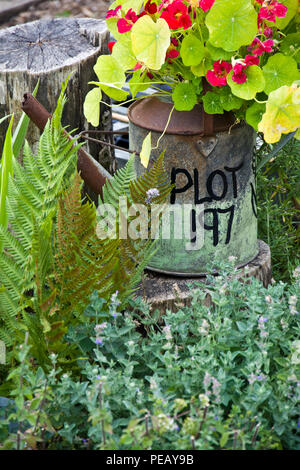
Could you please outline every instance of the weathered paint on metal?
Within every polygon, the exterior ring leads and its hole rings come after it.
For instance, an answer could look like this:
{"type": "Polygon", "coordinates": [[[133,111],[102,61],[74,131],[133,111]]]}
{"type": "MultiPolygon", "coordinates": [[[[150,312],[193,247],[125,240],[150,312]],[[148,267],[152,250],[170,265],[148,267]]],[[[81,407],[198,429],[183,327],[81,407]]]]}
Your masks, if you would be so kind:
{"type": "MultiPolygon", "coordinates": [[[[198,120],[198,134],[194,133],[197,125],[195,122],[189,134],[188,128],[195,118],[195,113],[188,117],[185,112],[186,119],[181,134],[175,132],[177,123],[161,140],[158,149],[151,152],[150,165],[165,148],[165,168],[175,186],[170,197],[170,204],[190,204],[198,206],[202,204],[204,211],[204,227],[202,221],[202,228],[204,235],[204,245],[198,250],[186,250],[187,239],[158,240],[158,252],[149,263],[149,268],[161,272],[179,275],[200,275],[206,272],[207,263],[225,260],[230,256],[236,256],[236,266],[245,265],[256,257],[258,252],[255,184],[255,166],[254,153],[255,133],[251,127],[246,124],[232,127],[229,120],[224,119],[223,128],[226,123],[226,131],[216,131],[214,136],[203,136],[203,126],[198,120]]],[[[143,109],[135,113],[134,123],[132,119],[132,112],[129,112],[130,148],[137,151],[141,150],[143,140],[151,128],[152,146],[155,147],[167,120],[165,111],[165,123],[154,114],[155,107],[150,107],[149,114],[144,103],[143,109]]],[[[136,161],[136,171],[139,176],[144,170],[137,156],[136,161]]],[[[136,111],[144,100],[134,106],[136,111]]]]}

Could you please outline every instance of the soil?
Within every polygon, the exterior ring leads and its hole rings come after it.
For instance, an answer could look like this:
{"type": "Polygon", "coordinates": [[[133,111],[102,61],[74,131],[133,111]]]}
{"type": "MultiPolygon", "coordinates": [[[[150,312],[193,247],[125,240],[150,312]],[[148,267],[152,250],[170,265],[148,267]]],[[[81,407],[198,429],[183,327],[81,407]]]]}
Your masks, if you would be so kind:
{"type": "Polygon", "coordinates": [[[53,0],[51,1],[46,1],[30,7],[27,10],[13,16],[6,22],[0,24],[0,28],[3,28],[42,19],[47,19],[61,17],[84,17],[101,19],[105,18],[106,12],[113,0],[53,0]]]}

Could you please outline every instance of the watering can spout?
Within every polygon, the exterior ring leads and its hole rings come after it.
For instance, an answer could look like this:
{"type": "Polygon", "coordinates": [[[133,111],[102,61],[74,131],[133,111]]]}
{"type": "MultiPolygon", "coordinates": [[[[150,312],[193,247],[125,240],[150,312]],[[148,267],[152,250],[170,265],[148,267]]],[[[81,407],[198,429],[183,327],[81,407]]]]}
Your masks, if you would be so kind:
{"type": "MultiPolygon", "coordinates": [[[[78,151],[77,169],[85,183],[97,194],[99,194],[102,198],[102,189],[107,179],[111,178],[110,173],[98,162],[81,147],[78,151]]],[[[42,133],[48,120],[52,118],[52,116],[43,106],[40,102],[29,93],[25,93],[21,106],[22,110],[26,113],[32,122],[39,128],[42,133]]]]}

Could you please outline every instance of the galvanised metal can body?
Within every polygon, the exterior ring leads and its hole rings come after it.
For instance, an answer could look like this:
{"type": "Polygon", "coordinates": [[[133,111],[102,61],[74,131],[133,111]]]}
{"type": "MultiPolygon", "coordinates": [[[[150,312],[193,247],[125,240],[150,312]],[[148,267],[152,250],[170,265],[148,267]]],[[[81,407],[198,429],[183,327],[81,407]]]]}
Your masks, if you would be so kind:
{"type": "MultiPolygon", "coordinates": [[[[151,153],[150,164],[165,150],[165,167],[171,182],[175,185],[170,197],[170,207],[182,207],[182,216],[188,212],[184,222],[190,224],[190,231],[180,227],[181,237],[176,229],[175,215],[168,220],[175,223],[169,238],[163,238],[161,233],[157,246],[158,250],[149,264],[149,269],[168,274],[183,276],[197,276],[205,274],[207,263],[217,263],[232,256],[236,257],[236,266],[244,266],[258,255],[255,180],[255,158],[254,154],[255,131],[247,124],[235,125],[231,114],[216,116],[208,136],[204,113],[197,105],[192,112],[173,112],[167,131],[160,141],[158,148],[151,153]]],[[[130,149],[140,151],[145,137],[151,131],[152,146],[155,146],[166,125],[172,105],[150,97],[135,103],[129,108],[129,137],[130,149]]],[[[138,175],[143,174],[144,168],[136,156],[136,171],[138,175]]]]}

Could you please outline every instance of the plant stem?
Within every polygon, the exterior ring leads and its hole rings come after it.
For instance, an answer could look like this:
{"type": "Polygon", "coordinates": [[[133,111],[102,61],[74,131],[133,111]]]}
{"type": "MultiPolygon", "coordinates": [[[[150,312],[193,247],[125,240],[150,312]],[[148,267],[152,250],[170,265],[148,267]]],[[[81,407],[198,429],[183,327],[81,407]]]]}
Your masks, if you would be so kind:
{"type": "MultiPolygon", "coordinates": [[[[105,430],[104,423],[104,419],[102,419],[101,421],[101,425],[102,437],[103,443],[105,446],[106,442],[105,430]]],[[[102,397],[102,385],[100,382],[99,387],[99,402],[100,408],[102,411],[102,404],[103,406],[102,397]]]]}

